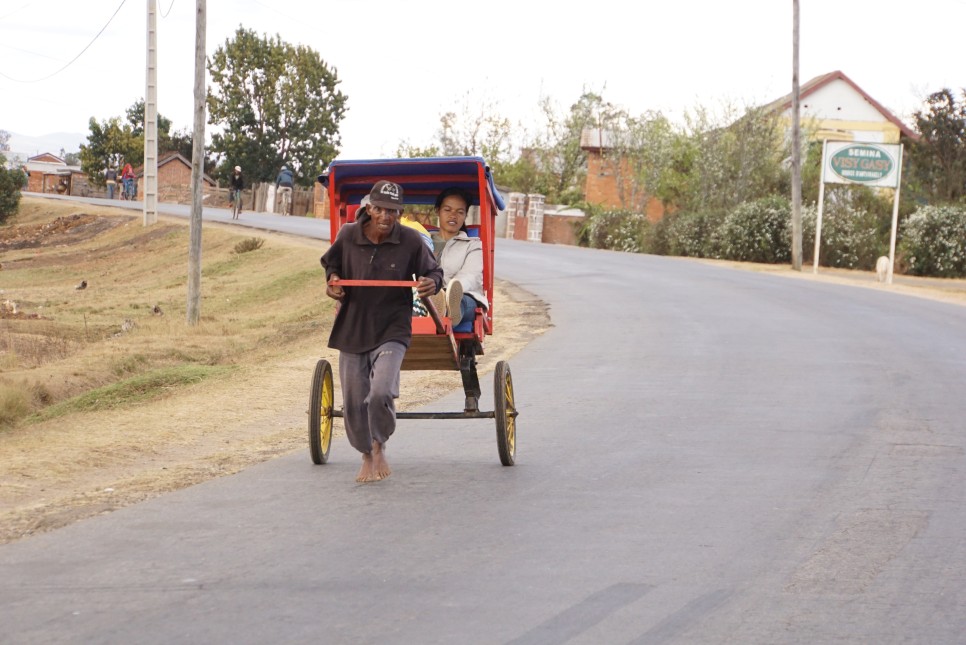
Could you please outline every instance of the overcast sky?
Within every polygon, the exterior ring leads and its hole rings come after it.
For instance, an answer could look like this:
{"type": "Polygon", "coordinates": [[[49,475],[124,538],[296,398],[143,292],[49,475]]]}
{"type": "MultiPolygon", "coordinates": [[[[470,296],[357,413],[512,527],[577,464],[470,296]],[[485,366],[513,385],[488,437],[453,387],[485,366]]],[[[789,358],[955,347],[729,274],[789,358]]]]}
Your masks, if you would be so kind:
{"type": "MultiPolygon", "coordinates": [[[[547,96],[564,112],[587,89],[636,115],[655,109],[674,116],[696,106],[762,104],[792,91],[792,0],[665,0],[661,2],[612,0],[577,3],[526,0],[475,2],[456,0],[207,0],[207,50],[209,55],[241,26],[315,49],[337,71],[349,110],[341,125],[343,159],[393,156],[401,139],[421,147],[432,144],[443,111],[458,111],[465,100],[491,102],[501,114],[531,130],[539,129],[538,104],[547,96]]],[[[145,93],[146,0],[1,0],[0,5],[0,129],[32,137],[57,132],[88,134],[88,120],[119,116],[145,93]]],[[[966,16],[966,0],[877,1],[801,0],[800,81],[839,69],[882,104],[906,120],[927,94],[945,87],[966,88],[966,67],[962,39],[966,16]]],[[[158,109],[179,129],[192,127],[195,1],[158,0],[158,109]]]]}

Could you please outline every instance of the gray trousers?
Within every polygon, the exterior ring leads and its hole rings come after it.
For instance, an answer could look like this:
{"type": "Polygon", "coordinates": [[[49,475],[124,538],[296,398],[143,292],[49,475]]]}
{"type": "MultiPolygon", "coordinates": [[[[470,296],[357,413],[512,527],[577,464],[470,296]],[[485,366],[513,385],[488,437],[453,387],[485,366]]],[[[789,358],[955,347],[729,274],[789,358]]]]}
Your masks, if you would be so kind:
{"type": "Polygon", "coordinates": [[[369,352],[359,354],[340,351],[339,372],[344,405],[343,418],[347,436],[351,445],[361,453],[371,453],[373,441],[377,441],[384,445],[393,433],[396,425],[395,400],[399,395],[400,369],[406,350],[405,344],[390,340],[369,352]]]}

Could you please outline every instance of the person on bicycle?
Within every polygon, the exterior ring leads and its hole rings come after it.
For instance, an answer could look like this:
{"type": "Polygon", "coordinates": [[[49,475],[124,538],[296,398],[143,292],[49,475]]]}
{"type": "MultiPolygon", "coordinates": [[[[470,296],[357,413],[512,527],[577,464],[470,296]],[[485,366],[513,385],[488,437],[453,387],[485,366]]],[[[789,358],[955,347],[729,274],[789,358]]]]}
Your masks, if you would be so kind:
{"type": "Polygon", "coordinates": [[[281,201],[282,211],[282,215],[290,215],[291,207],[292,191],[294,184],[294,176],[291,170],[285,165],[283,165],[277,177],[275,182],[278,195],[281,201]]]}
{"type": "Polygon", "coordinates": [[[389,286],[341,286],[341,280],[408,280],[419,275],[417,291],[421,297],[429,297],[440,290],[444,273],[417,232],[398,222],[404,203],[402,186],[390,181],[380,180],[371,188],[368,205],[356,211],[356,221],[342,227],[336,239],[320,259],[327,279],[326,295],[340,302],[327,345],[339,351],[339,373],[344,405],[343,416],[346,435],[351,445],[362,454],[362,464],[356,478],[358,482],[373,482],[387,478],[391,471],[385,455],[385,446],[396,427],[395,400],[399,395],[401,365],[412,338],[412,298],[410,290],[389,286]]]}
{"type": "Polygon", "coordinates": [[[242,213],[241,203],[241,192],[244,188],[244,180],[241,167],[236,165],[230,179],[230,201],[233,207],[233,219],[242,213]]]}

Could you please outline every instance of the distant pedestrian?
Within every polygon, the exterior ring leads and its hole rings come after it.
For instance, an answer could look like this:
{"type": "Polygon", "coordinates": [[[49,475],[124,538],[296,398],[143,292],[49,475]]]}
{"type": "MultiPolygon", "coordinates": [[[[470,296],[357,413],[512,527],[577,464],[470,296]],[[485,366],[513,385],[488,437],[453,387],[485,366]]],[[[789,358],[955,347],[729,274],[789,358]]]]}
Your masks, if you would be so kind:
{"type": "Polygon", "coordinates": [[[107,198],[113,200],[115,191],[117,184],[118,174],[116,169],[111,166],[109,166],[106,171],[105,176],[107,191],[107,198]]]}
{"type": "Polygon", "coordinates": [[[241,203],[241,194],[244,188],[244,179],[241,167],[236,165],[230,178],[230,201],[233,211],[233,219],[237,219],[242,212],[241,203]]]}
{"type": "Polygon", "coordinates": [[[121,176],[124,197],[128,200],[134,200],[136,195],[135,178],[135,174],[130,163],[125,163],[122,169],[121,176]]]}

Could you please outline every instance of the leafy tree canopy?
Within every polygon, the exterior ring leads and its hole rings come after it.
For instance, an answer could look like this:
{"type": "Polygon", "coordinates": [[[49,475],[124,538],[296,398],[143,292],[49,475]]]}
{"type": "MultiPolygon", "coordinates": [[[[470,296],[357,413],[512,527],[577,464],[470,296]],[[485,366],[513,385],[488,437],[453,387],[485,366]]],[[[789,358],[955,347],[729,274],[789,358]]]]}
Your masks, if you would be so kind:
{"type": "Polygon", "coordinates": [[[943,89],[927,97],[925,108],[914,113],[914,119],[921,138],[908,147],[908,171],[904,181],[922,201],[938,204],[959,202],[966,197],[966,89],[962,90],[959,102],[950,89],[943,89]]]}
{"type": "Polygon", "coordinates": [[[217,49],[207,63],[212,80],[207,99],[209,122],[220,129],[212,135],[212,151],[221,157],[222,165],[219,174],[226,178],[233,166],[240,165],[249,181],[273,181],[283,163],[293,169],[300,184],[310,186],[320,171],[337,155],[340,143],[338,126],[345,114],[347,97],[338,90],[339,80],[335,70],[329,67],[313,49],[300,45],[296,46],[283,42],[278,35],[270,38],[239,27],[234,36],[217,49]]]}
{"type": "MultiPolygon", "coordinates": [[[[115,117],[99,122],[92,116],[89,122],[90,133],[87,144],[80,146],[79,160],[82,169],[95,184],[103,186],[105,169],[110,166],[119,170],[124,163],[129,163],[136,168],[144,163],[144,99],[140,98],[126,110],[125,118],[115,117]]],[[[173,151],[181,152],[186,158],[191,159],[191,135],[181,132],[171,135],[170,130],[172,122],[159,113],[158,118],[158,155],[173,151]],[[187,146],[183,141],[187,137],[187,146]]]]}
{"type": "MultiPolygon", "coordinates": [[[[24,185],[25,175],[20,169],[10,170],[6,168],[6,158],[0,151],[0,224],[5,223],[8,218],[18,211],[21,195],[20,189],[24,185]]],[[[4,131],[0,131],[0,135],[8,134],[4,131]]],[[[0,136],[0,142],[7,142],[0,136]]]]}
{"type": "Polygon", "coordinates": [[[119,170],[124,161],[136,166],[143,162],[143,138],[136,136],[130,123],[122,123],[121,117],[115,117],[99,122],[92,116],[89,121],[90,132],[87,143],[80,146],[80,158],[82,170],[95,185],[105,185],[104,173],[109,166],[119,170]]]}

